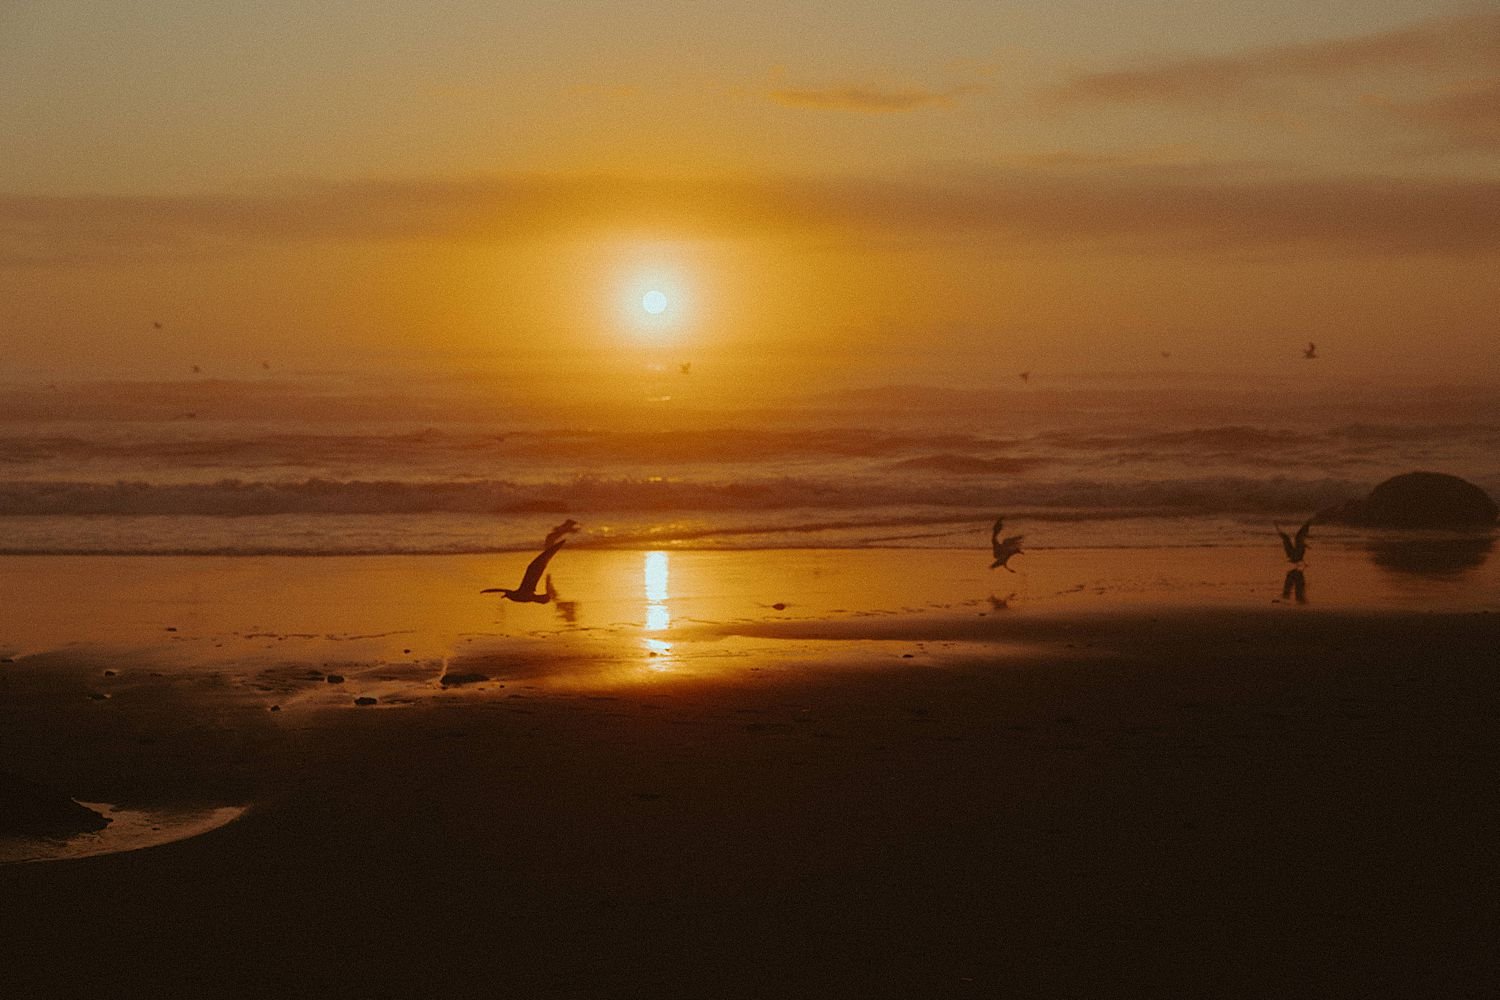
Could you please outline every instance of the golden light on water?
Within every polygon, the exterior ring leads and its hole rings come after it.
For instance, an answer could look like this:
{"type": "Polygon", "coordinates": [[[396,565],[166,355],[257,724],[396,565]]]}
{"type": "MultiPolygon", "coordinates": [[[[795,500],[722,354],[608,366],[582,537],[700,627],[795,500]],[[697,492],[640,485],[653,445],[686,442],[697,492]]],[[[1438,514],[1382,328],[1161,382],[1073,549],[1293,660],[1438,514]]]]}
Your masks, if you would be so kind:
{"type": "MultiPolygon", "coordinates": [[[[650,551],[645,553],[643,563],[643,586],[646,603],[645,616],[645,629],[648,633],[664,631],[670,627],[671,617],[668,603],[670,598],[670,573],[668,552],[662,551],[650,551]]],[[[643,641],[649,654],[654,654],[653,669],[664,670],[667,666],[665,661],[671,654],[671,644],[663,639],[648,637],[643,641]]]]}
{"type": "Polygon", "coordinates": [[[644,554],[644,568],[645,595],[648,602],[655,604],[664,604],[669,598],[669,557],[665,551],[650,551],[644,554]]]}

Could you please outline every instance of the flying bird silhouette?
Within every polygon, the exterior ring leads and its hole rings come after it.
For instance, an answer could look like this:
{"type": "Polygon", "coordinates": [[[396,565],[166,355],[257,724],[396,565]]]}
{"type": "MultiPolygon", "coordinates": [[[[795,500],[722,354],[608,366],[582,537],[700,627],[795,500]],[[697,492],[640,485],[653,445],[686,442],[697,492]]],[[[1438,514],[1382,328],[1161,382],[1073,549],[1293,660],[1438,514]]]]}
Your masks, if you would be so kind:
{"type": "Polygon", "coordinates": [[[1304,358],[1309,359],[1316,359],[1318,356],[1316,352],[1316,344],[1310,341],[1307,346],[1303,351],[1304,358]]]}
{"type": "Polygon", "coordinates": [[[1028,383],[1031,376],[1031,372],[1032,371],[1029,370],[1019,373],[1019,377],[1023,383],[1028,383]]]}
{"type": "Polygon", "coordinates": [[[1008,566],[1008,561],[1013,555],[1022,554],[1021,544],[1025,535],[1016,535],[1008,536],[1002,539],[1000,535],[1003,525],[1003,518],[997,518],[992,529],[992,545],[994,560],[990,568],[1004,567],[1011,572],[1016,572],[1008,566]]]}
{"type": "Polygon", "coordinates": [[[691,374],[691,361],[686,363],[681,363],[679,366],[680,373],[683,375],[687,375],[691,374]]]}
{"type": "Polygon", "coordinates": [[[158,330],[162,329],[163,323],[159,321],[153,321],[153,328],[158,330]]]}
{"type": "Polygon", "coordinates": [[[570,518],[550,530],[544,541],[544,546],[550,546],[568,534],[575,533],[580,530],[580,524],[575,520],[570,518]]]}
{"type": "Polygon", "coordinates": [[[198,365],[192,365],[191,368],[192,373],[197,374],[201,373],[201,367],[198,365]]]}
{"type": "Polygon", "coordinates": [[[528,565],[517,588],[489,588],[482,590],[481,594],[498,593],[505,599],[520,603],[548,604],[557,598],[558,594],[553,585],[550,573],[546,575],[544,590],[539,594],[536,588],[552,558],[566,543],[568,534],[579,531],[579,524],[571,518],[549,531],[544,544],[544,548],[528,565]]]}
{"type": "Polygon", "coordinates": [[[1279,528],[1279,525],[1274,525],[1280,538],[1287,560],[1294,564],[1303,562],[1307,546],[1307,538],[1312,522],[1310,518],[1297,531],[1294,537],[1290,536],[1279,528]]]}

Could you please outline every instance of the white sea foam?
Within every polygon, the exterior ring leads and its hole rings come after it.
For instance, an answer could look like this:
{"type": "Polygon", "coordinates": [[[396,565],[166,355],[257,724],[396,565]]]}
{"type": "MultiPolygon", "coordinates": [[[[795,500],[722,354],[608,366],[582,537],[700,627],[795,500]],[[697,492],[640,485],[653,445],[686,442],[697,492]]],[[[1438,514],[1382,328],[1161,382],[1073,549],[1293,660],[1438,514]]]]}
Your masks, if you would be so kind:
{"type": "Polygon", "coordinates": [[[290,554],[495,551],[530,547],[541,523],[572,515],[591,527],[585,544],[732,547],[968,544],[959,533],[1000,513],[1044,523],[1058,544],[1082,544],[1151,531],[1193,544],[1216,544],[1273,518],[1296,518],[1357,495],[1388,475],[1424,467],[1453,472],[1500,493],[1500,403],[1484,393],[1413,391],[1398,397],[1355,392],[1339,397],[1196,393],[1131,383],[988,404],[985,394],[928,391],[915,387],[863,391],[755,410],[665,414],[658,428],[629,413],[613,418],[562,412],[555,427],[503,413],[487,419],[455,405],[451,420],[435,419],[441,400],[399,409],[420,423],[369,419],[374,403],[307,400],[283,389],[273,402],[290,416],[278,420],[263,410],[217,419],[143,419],[149,394],[114,388],[118,412],[76,390],[70,404],[89,419],[65,419],[68,399],[48,413],[0,412],[0,552],[290,554]]]}

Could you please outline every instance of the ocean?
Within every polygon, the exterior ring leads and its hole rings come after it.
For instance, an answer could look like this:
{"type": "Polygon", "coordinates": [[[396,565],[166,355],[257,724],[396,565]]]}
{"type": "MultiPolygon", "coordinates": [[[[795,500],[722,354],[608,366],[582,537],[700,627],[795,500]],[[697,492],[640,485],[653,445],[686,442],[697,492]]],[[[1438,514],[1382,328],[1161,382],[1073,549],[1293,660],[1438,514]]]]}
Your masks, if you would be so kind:
{"type": "Polygon", "coordinates": [[[381,382],[323,373],[261,379],[9,385],[0,414],[0,554],[307,555],[485,553],[534,549],[549,526],[569,516],[584,524],[575,545],[655,549],[987,547],[990,523],[1000,514],[1031,548],[1220,546],[1270,540],[1272,522],[1296,524],[1322,508],[1362,494],[1389,475],[1425,468],[1461,475],[1500,497],[1500,393],[1481,386],[1398,386],[1278,376],[1261,380],[1190,374],[1047,375],[955,390],[907,384],[736,393],[732,403],[718,402],[713,371],[656,371],[560,406],[499,380],[432,378],[381,382]]]}

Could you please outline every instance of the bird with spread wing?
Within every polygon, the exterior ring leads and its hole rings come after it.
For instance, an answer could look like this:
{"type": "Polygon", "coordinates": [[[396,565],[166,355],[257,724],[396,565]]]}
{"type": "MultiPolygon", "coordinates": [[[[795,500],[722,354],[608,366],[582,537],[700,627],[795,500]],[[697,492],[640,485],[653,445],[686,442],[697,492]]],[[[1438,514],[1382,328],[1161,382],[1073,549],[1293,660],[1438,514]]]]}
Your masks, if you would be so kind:
{"type": "Polygon", "coordinates": [[[529,563],[517,588],[489,588],[482,590],[482,594],[499,593],[504,599],[520,603],[548,604],[557,598],[558,594],[553,585],[550,573],[546,574],[544,590],[539,594],[536,588],[552,558],[566,543],[568,535],[579,530],[579,524],[571,518],[551,530],[546,537],[543,550],[529,563]]]}
{"type": "Polygon", "coordinates": [[[1287,560],[1294,564],[1302,563],[1305,557],[1308,535],[1312,522],[1310,518],[1296,531],[1295,536],[1290,536],[1280,529],[1279,525],[1274,525],[1280,538],[1287,560]]]}
{"type": "Polygon", "coordinates": [[[1015,572],[1008,564],[1008,560],[1015,555],[1022,554],[1021,544],[1025,535],[1014,535],[1001,538],[1003,523],[1003,517],[995,520],[992,530],[992,545],[994,560],[990,568],[1004,567],[1011,572],[1015,572]]]}

